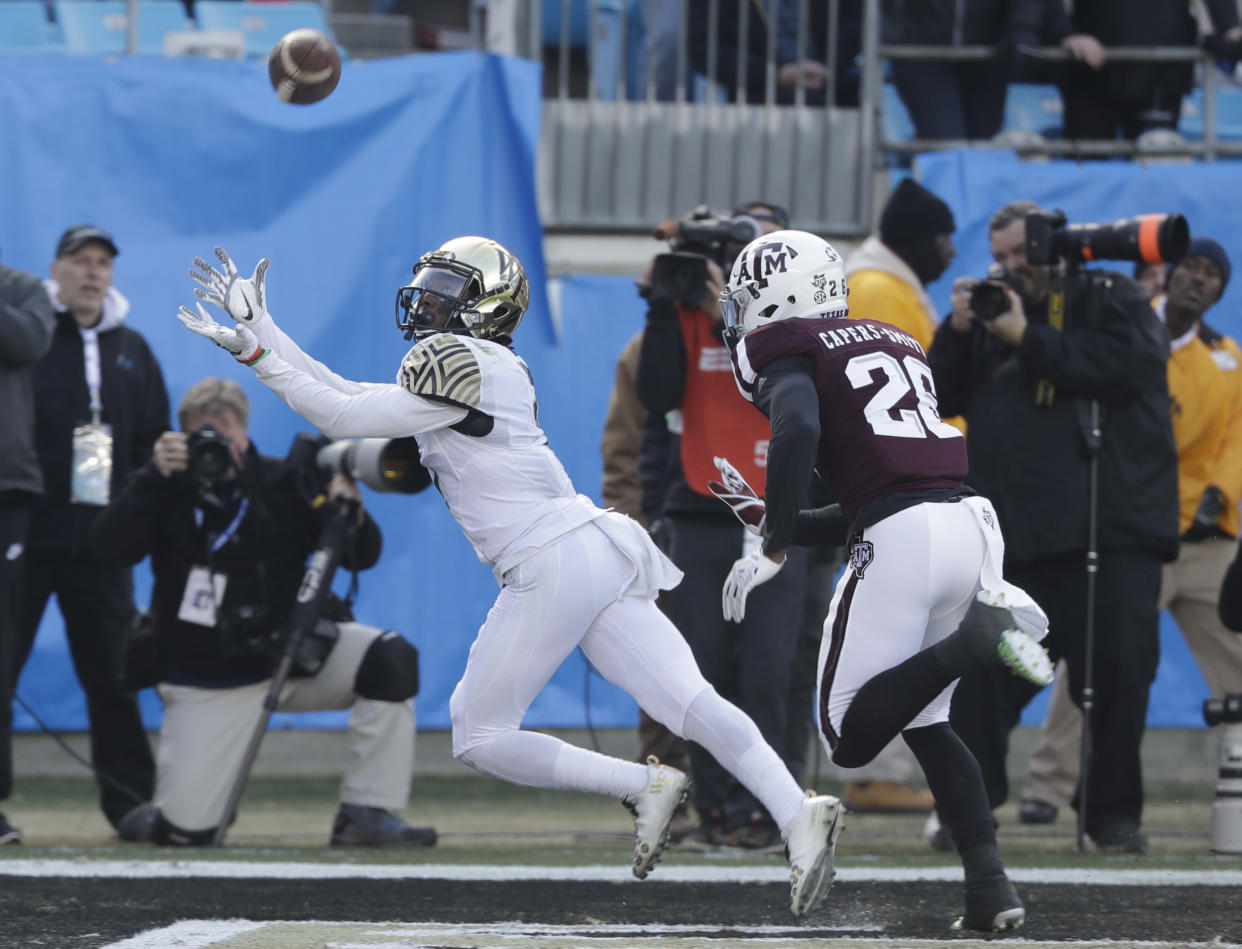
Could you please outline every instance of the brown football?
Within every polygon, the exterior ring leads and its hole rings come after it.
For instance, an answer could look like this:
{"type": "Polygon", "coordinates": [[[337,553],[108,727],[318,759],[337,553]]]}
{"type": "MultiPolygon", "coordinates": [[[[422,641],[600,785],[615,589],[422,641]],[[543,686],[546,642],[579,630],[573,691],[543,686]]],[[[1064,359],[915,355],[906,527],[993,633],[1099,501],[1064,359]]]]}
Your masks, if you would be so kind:
{"type": "Polygon", "coordinates": [[[311,104],[326,98],[337,86],[341,73],[341,58],[335,42],[323,32],[303,27],[286,34],[275,44],[268,58],[270,82],[281,100],[296,104],[311,104]]]}

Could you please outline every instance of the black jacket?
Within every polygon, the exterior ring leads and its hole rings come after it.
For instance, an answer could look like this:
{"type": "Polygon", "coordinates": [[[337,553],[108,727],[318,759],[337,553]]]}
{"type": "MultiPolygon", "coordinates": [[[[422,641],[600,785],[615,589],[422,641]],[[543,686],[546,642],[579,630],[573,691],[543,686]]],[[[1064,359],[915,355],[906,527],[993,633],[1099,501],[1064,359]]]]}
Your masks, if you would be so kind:
{"type": "Polygon", "coordinates": [[[42,478],[33,440],[34,418],[33,376],[35,366],[51,345],[54,322],[52,307],[41,281],[32,275],[0,264],[0,408],[0,499],[9,493],[35,495],[42,493],[42,478]]]}
{"type": "Polygon", "coordinates": [[[1011,33],[1018,33],[1025,41],[1037,34],[1045,16],[1045,3],[1060,0],[883,0],[882,17],[884,41],[888,43],[923,45],[996,45],[1004,42],[1011,33]]]}
{"type": "Polygon", "coordinates": [[[1071,277],[1066,294],[1066,331],[1050,328],[1043,312],[1027,314],[1030,324],[1019,348],[1008,346],[978,325],[964,333],[953,330],[947,318],[937,330],[929,356],[943,416],[965,415],[970,469],[967,483],[992,500],[999,514],[1009,558],[1017,561],[1088,549],[1088,456],[1086,435],[1091,399],[1099,400],[1102,417],[1102,446],[1099,456],[1098,548],[1145,549],[1169,559],[1176,557],[1178,518],[1177,460],[1171,427],[1166,365],[1170,340],[1139,287],[1121,274],[1098,272],[1098,278],[1071,277]],[[1051,406],[1036,405],[1036,387],[1044,379],[1055,387],[1051,406]],[[1088,293],[1098,293],[1098,328],[1087,328],[1088,293]]]}
{"type": "MultiPolygon", "coordinates": [[[[32,514],[28,545],[32,548],[80,549],[89,546],[91,525],[101,508],[70,502],[74,428],[90,421],[90,398],[86,379],[83,340],[71,314],[58,311],[51,348],[34,369],[35,419],[35,442],[44,480],[44,496],[32,514]]],[[[141,334],[123,325],[116,325],[98,333],[101,368],[102,422],[111,425],[113,441],[111,495],[114,499],[130,474],[149,460],[155,440],[169,428],[169,399],[160,367],[141,334]]]]}
{"type": "MultiPolygon", "coordinates": [[[[132,565],[150,555],[155,580],[151,608],[161,651],[167,662],[166,681],[190,684],[239,684],[263,679],[271,672],[270,635],[278,630],[293,606],[308,556],[317,545],[323,519],[299,490],[294,471],[281,459],[260,456],[252,446],[236,491],[217,504],[206,498],[194,479],[184,473],[165,479],[150,463],[142,468],[97,519],[92,539],[98,556],[132,565]],[[219,617],[227,617],[212,630],[177,618],[190,569],[200,565],[227,576],[219,617]],[[235,530],[213,555],[209,549],[237,517],[243,497],[249,502],[235,530]]],[[[345,552],[343,565],[357,569],[370,568],[378,559],[382,542],[379,530],[368,514],[357,534],[354,548],[345,552]]]]}

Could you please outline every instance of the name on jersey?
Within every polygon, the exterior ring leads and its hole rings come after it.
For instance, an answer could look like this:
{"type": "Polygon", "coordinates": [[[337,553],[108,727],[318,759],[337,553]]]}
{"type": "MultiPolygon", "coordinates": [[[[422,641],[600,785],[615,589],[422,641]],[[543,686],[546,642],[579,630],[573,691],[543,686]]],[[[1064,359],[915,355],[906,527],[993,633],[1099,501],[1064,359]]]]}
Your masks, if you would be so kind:
{"type": "Polygon", "coordinates": [[[849,345],[887,339],[926,356],[921,345],[910,335],[886,326],[878,326],[850,321],[846,321],[841,327],[822,331],[818,335],[822,343],[830,350],[849,345]]]}

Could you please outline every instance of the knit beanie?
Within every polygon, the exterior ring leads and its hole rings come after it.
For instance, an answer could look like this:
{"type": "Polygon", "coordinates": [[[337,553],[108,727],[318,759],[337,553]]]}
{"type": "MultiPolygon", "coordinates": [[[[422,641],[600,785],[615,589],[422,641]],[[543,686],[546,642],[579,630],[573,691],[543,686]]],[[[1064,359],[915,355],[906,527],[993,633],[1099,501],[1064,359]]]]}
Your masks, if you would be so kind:
{"type": "Polygon", "coordinates": [[[1205,237],[1195,237],[1190,240],[1186,254],[1175,263],[1169,274],[1184,260],[1191,257],[1205,257],[1213,261],[1220,270],[1222,281],[1221,293],[1222,296],[1231,276],[1231,266],[1229,258],[1223,247],[1213,239],[1205,237]]]}
{"type": "Polygon", "coordinates": [[[930,238],[955,231],[955,221],[951,210],[943,200],[911,178],[904,178],[890,195],[882,211],[879,224],[879,239],[886,244],[902,243],[914,240],[930,238]]]}

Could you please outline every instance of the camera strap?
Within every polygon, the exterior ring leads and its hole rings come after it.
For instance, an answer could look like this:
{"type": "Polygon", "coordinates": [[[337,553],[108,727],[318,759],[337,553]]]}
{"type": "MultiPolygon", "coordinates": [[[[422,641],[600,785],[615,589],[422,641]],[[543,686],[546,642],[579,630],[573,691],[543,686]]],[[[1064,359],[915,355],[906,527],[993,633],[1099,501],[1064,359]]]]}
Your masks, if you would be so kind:
{"type": "MultiPolygon", "coordinates": [[[[1057,289],[1050,292],[1047,305],[1047,325],[1058,332],[1064,332],[1065,306],[1065,292],[1061,289],[1057,289]]],[[[1050,407],[1053,403],[1055,396],[1055,386],[1050,380],[1042,379],[1037,382],[1036,391],[1036,405],[1040,407],[1050,407]]]]}
{"type": "MultiPolygon", "coordinates": [[[[214,555],[229,541],[239,528],[248,510],[249,504],[249,497],[243,497],[238,507],[237,512],[232,520],[227,526],[209,545],[209,555],[214,555]]],[[[196,506],[193,510],[196,527],[202,531],[204,516],[202,508],[196,506]]]]}

